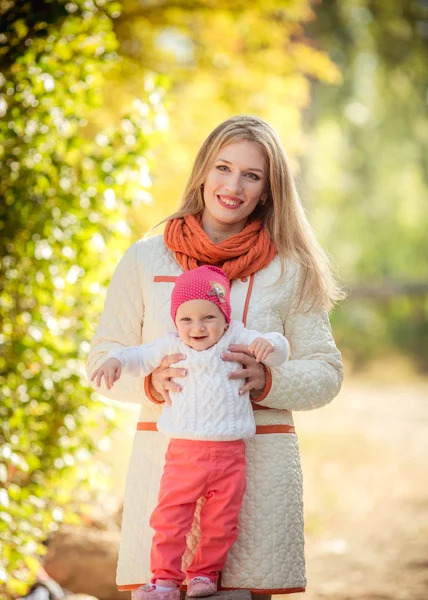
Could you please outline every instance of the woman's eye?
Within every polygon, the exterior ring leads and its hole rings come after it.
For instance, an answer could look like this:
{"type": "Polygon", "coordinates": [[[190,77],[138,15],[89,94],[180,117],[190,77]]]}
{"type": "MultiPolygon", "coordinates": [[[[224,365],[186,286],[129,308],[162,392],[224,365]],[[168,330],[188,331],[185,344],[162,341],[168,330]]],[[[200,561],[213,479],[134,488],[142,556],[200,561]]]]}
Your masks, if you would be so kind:
{"type": "MultiPolygon", "coordinates": [[[[254,173],[250,172],[244,175],[246,177],[252,180],[257,181],[261,178],[260,177],[254,173]]],[[[225,165],[218,165],[217,164],[216,169],[222,172],[226,172],[230,171],[229,167],[225,165]]]]}

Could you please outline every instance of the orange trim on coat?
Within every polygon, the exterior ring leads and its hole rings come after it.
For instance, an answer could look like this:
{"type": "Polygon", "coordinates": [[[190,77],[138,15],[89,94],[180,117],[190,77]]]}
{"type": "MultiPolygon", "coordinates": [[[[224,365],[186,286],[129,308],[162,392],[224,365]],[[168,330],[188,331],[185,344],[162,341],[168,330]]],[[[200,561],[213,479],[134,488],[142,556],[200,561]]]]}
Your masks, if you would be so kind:
{"type": "Polygon", "coordinates": [[[256,434],[263,434],[284,433],[290,433],[295,434],[295,427],[291,425],[283,424],[278,424],[274,425],[256,425],[256,434]]]}
{"type": "MultiPolygon", "coordinates": [[[[256,434],[262,434],[285,433],[290,433],[295,434],[295,427],[291,425],[283,424],[274,424],[272,425],[260,425],[256,426],[256,434]]],[[[154,422],[137,422],[137,430],[142,431],[157,431],[157,424],[154,422]]]]}
{"type": "Polygon", "coordinates": [[[155,398],[152,394],[150,388],[151,378],[151,374],[147,376],[146,375],[144,382],[144,390],[146,395],[149,400],[156,404],[164,404],[164,401],[160,401],[155,398]]]}
{"type": "Polygon", "coordinates": [[[177,276],[154,276],[153,282],[175,282],[177,278],[177,276]]]}
{"type": "Polygon", "coordinates": [[[271,595],[282,594],[288,594],[304,592],[307,591],[305,587],[288,588],[276,589],[261,589],[243,588],[221,587],[219,591],[223,591],[242,590],[249,591],[256,594],[267,594],[271,595]]]}
{"type": "MultiPolygon", "coordinates": [[[[253,402],[260,402],[266,398],[270,391],[272,384],[272,376],[269,368],[264,365],[262,365],[264,369],[266,381],[265,386],[260,396],[255,399],[249,398],[253,402]]],[[[242,320],[244,326],[246,326],[247,316],[250,300],[254,281],[255,273],[251,274],[245,302],[242,320]]],[[[258,409],[270,409],[267,407],[258,407],[258,409]]],[[[254,405],[253,407],[255,410],[256,408],[254,405]]]]}
{"type": "MultiPolygon", "coordinates": [[[[280,594],[289,594],[294,593],[305,592],[306,588],[302,587],[291,588],[273,589],[262,589],[242,588],[238,588],[224,587],[220,586],[218,591],[224,591],[241,590],[241,589],[252,592],[256,594],[269,594],[273,595],[280,594]]],[[[139,584],[119,585],[117,587],[118,591],[132,591],[137,589],[141,586],[146,584],[142,583],[137,583],[139,584]]],[[[181,586],[181,590],[185,590],[188,586],[181,586]]]]}
{"type": "Polygon", "coordinates": [[[256,404],[253,404],[252,408],[254,409],[252,410],[270,410],[270,408],[265,406],[261,406],[256,404]]]}
{"type": "Polygon", "coordinates": [[[156,422],[138,422],[137,425],[137,430],[142,431],[158,431],[156,422]]]}
{"type": "Polygon", "coordinates": [[[245,327],[247,325],[246,324],[248,309],[251,295],[254,281],[254,272],[250,277],[250,281],[248,287],[244,308],[242,320],[242,321],[245,327]]]}
{"type": "MultiPolygon", "coordinates": [[[[259,403],[267,397],[271,389],[272,385],[272,376],[271,371],[267,366],[263,364],[262,366],[263,366],[265,372],[266,382],[265,387],[262,392],[261,395],[256,398],[251,398],[251,395],[250,398],[252,403],[259,403]]],[[[263,408],[268,408],[269,410],[269,407],[258,407],[258,409],[263,408]]],[[[253,404],[253,408],[256,409],[256,406],[253,404]]]]}
{"type": "Polygon", "coordinates": [[[144,583],[141,583],[137,584],[121,585],[117,585],[118,592],[119,591],[130,591],[134,590],[143,585],[147,585],[144,583]]]}

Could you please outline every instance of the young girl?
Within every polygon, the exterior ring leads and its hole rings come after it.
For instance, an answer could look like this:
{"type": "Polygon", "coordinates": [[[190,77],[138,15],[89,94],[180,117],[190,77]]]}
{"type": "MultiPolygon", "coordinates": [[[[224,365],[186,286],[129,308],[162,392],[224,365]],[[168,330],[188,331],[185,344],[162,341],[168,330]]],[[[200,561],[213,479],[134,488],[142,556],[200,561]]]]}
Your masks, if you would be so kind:
{"type": "Polygon", "coordinates": [[[238,516],[246,486],[245,447],[243,440],[255,435],[255,424],[248,392],[240,395],[240,380],[227,378],[229,372],[240,368],[238,364],[222,361],[222,353],[227,352],[230,344],[247,344],[257,361],[276,367],[289,359],[289,344],[285,337],[278,332],[263,334],[247,329],[239,321],[231,321],[230,283],[222,270],[214,266],[203,266],[184,273],[177,278],[171,297],[171,315],[177,330],[152,343],[109,352],[107,360],[91,375],[99,387],[104,376],[107,389],[111,388],[123,372],[147,375],[157,368],[165,356],[178,353],[185,357],[179,363],[188,373],[180,392],[170,392],[172,402],[166,404],[157,424],[158,430],[170,437],[157,506],[151,516],[150,525],[155,531],[151,553],[152,584],[139,587],[134,596],[138,600],[179,600],[181,585],[185,578],[182,568],[182,559],[186,546],[186,536],[191,527],[197,500],[201,497],[205,498],[201,519],[202,536],[196,554],[186,571],[188,596],[206,596],[216,592],[218,574],[224,567],[228,551],[238,536],[238,516]]]}

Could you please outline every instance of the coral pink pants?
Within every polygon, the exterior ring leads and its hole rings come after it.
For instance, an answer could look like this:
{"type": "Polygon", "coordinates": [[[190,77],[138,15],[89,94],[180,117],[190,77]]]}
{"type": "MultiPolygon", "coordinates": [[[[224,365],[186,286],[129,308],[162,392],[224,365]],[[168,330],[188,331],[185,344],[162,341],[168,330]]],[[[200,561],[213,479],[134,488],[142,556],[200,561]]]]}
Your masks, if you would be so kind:
{"type": "Polygon", "coordinates": [[[201,539],[192,562],[189,566],[186,573],[188,580],[198,575],[206,576],[215,581],[225,564],[228,551],[237,538],[238,532],[238,519],[246,484],[246,470],[245,445],[242,440],[227,442],[214,442],[172,439],[169,444],[166,455],[166,461],[160,484],[158,503],[150,518],[150,525],[155,531],[151,552],[152,583],[157,579],[174,580],[179,586],[185,578],[182,568],[182,558],[186,548],[186,536],[192,525],[197,501],[201,497],[205,498],[200,517],[201,539]]]}

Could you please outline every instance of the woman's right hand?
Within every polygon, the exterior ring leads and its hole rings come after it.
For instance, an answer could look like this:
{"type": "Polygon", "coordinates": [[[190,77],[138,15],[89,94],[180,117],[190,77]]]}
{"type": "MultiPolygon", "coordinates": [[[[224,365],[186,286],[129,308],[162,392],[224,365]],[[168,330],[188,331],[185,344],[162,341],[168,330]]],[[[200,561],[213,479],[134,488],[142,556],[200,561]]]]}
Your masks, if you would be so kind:
{"type": "Polygon", "coordinates": [[[171,400],[169,395],[169,391],[178,392],[182,391],[182,388],[171,380],[171,378],[177,378],[184,377],[188,374],[185,369],[171,367],[172,364],[176,363],[185,358],[185,356],[180,354],[174,354],[164,357],[160,365],[151,373],[151,387],[162,397],[166,404],[171,405],[171,400]]]}

